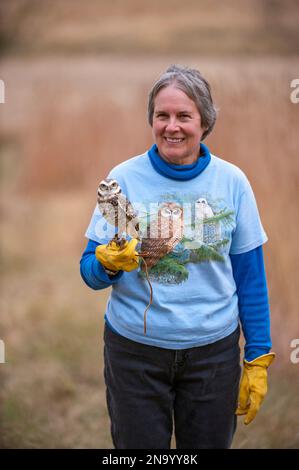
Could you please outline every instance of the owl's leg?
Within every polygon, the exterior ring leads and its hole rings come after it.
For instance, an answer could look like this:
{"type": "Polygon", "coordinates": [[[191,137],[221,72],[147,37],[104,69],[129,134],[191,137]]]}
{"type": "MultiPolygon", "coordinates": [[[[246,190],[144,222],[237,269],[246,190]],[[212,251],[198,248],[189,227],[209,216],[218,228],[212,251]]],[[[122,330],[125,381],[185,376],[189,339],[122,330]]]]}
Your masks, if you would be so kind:
{"type": "Polygon", "coordinates": [[[120,249],[122,249],[124,246],[127,240],[125,239],[127,238],[122,237],[120,238],[118,238],[118,242],[117,242],[120,249]]]}
{"type": "Polygon", "coordinates": [[[124,237],[119,237],[119,235],[117,232],[112,239],[110,241],[108,245],[110,245],[113,241],[121,250],[124,247],[126,240],[124,237]]]}

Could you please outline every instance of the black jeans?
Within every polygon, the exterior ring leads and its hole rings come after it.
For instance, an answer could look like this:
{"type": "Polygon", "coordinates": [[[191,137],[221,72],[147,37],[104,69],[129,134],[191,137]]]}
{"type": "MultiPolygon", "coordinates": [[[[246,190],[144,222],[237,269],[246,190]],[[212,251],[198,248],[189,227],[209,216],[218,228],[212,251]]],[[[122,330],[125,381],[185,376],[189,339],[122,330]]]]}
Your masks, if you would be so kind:
{"type": "Polygon", "coordinates": [[[235,410],[237,405],[238,391],[241,370],[239,341],[240,331],[239,327],[231,334],[225,338],[209,345],[181,350],[173,350],[137,343],[115,333],[106,324],[104,332],[104,371],[107,405],[111,423],[111,435],[115,449],[170,449],[173,426],[173,422],[177,449],[230,448],[237,424],[235,410]]]}

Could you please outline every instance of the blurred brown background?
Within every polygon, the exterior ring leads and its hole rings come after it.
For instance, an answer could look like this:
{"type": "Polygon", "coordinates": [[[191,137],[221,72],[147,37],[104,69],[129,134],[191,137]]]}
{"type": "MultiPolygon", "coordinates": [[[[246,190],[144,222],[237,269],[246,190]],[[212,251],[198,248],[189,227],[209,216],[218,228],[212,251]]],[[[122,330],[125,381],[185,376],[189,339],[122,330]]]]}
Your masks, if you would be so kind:
{"type": "Polygon", "coordinates": [[[296,0],[246,0],[220,2],[208,0],[166,1],[115,0],[111,2],[90,0],[84,2],[77,0],[2,0],[0,9],[1,21],[0,46],[1,50],[0,77],[5,82],[5,103],[0,105],[1,227],[1,302],[0,337],[6,344],[6,364],[0,364],[1,447],[33,447],[112,448],[105,399],[103,376],[103,315],[109,290],[94,292],[85,286],[79,275],[79,260],[86,243],[84,234],[94,208],[97,183],[115,164],[146,150],[153,143],[146,119],[147,93],[154,80],[171,62],[197,67],[210,82],[216,104],[220,110],[215,129],[206,142],[213,153],[239,166],[247,175],[253,187],[269,242],[264,246],[272,316],[273,349],[279,355],[270,370],[269,393],[256,420],[247,428],[240,421],[234,444],[235,448],[299,448],[299,365],[291,362],[291,341],[299,336],[297,299],[299,255],[298,246],[298,189],[299,185],[298,130],[299,105],[290,101],[290,82],[299,76],[299,8],[296,0]]]}

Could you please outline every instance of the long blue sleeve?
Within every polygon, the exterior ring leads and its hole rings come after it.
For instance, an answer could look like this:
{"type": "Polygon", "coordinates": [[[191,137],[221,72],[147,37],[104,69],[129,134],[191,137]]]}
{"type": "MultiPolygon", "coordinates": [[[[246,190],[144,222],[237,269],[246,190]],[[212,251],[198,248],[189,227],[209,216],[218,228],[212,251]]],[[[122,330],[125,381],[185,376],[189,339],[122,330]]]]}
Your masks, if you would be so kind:
{"type": "Polygon", "coordinates": [[[119,271],[115,276],[109,276],[105,271],[102,265],[96,258],[95,253],[95,249],[100,244],[92,240],[89,240],[85,250],[82,255],[80,262],[80,270],[81,276],[85,283],[91,288],[95,290],[98,290],[106,288],[117,282],[123,274],[123,271],[119,271]]]}
{"type": "Polygon", "coordinates": [[[233,270],[233,274],[237,289],[240,321],[245,339],[245,360],[250,361],[261,355],[266,354],[271,350],[270,317],[267,284],[264,264],[262,244],[255,249],[242,254],[230,255],[233,270]]]}

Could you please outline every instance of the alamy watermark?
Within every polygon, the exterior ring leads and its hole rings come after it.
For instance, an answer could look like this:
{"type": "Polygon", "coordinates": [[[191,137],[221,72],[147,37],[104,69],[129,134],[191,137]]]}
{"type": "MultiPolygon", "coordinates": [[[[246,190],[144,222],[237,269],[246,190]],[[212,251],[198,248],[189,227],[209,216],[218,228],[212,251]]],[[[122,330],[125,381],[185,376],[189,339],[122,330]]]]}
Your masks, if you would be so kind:
{"type": "Polygon", "coordinates": [[[0,339],[0,363],[5,363],[5,345],[4,341],[0,339]]]}
{"type": "Polygon", "coordinates": [[[290,99],[293,104],[295,104],[299,103],[299,78],[296,78],[291,81],[290,86],[290,87],[295,89],[290,93],[290,99]]]}
{"type": "MultiPolygon", "coordinates": [[[[150,203],[148,208],[141,203],[134,202],[133,205],[136,212],[127,214],[123,209],[122,205],[119,204],[116,211],[115,205],[108,202],[98,204],[97,213],[93,223],[93,231],[100,240],[110,239],[114,236],[116,227],[119,236],[129,236],[141,239],[145,238],[160,239],[164,239],[174,238],[178,240],[184,239],[184,248],[197,249],[205,245],[221,243],[222,238],[222,219],[230,218],[233,213],[225,209],[215,214],[205,198],[201,198],[193,203],[187,203],[179,204],[172,201],[159,203],[150,203]],[[110,221],[107,225],[107,219],[110,221]]],[[[234,222],[230,221],[226,224],[234,222]]]]}
{"type": "Polygon", "coordinates": [[[299,363],[299,338],[295,339],[293,339],[290,344],[290,347],[295,349],[291,352],[290,358],[290,361],[294,364],[295,364],[299,363]]]}
{"type": "Polygon", "coordinates": [[[0,81],[0,102],[1,104],[5,103],[5,84],[3,80],[1,78],[0,81]]]}

